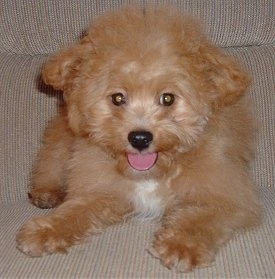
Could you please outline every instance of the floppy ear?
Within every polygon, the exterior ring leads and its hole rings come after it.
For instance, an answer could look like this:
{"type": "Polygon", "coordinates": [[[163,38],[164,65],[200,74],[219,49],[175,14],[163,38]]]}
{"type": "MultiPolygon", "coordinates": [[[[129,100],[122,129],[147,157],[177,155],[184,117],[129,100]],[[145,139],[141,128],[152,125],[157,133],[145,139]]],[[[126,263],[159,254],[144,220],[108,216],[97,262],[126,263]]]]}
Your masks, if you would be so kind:
{"type": "Polygon", "coordinates": [[[64,50],[52,57],[47,63],[44,68],[42,72],[42,77],[45,83],[49,85],[53,86],[54,89],[64,91],[68,86],[73,78],[77,68],[81,63],[85,52],[87,52],[87,44],[90,43],[86,36],[85,38],[80,41],[80,43],[70,48],[64,50]]]}
{"type": "Polygon", "coordinates": [[[203,48],[203,55],[206,60],[206,69],[210,80],[214,85],[215,90],[213,98],[214,106],[217,107],[231,105],[237,102],[246,91],[250,83],[250,79],[247,73],[244,72],[233,58],[230,57],[223,53],[218,49],[209,45],[205,45],[203,48]]]}
{"type": "Polygon", "coordinates": [[[42,72],[42,76],[45,83],[54,87],[54,89],[63,91],[66,93],[70,93],[65,99],[67,107],[66,112],[69,125],[72,131],[76,134],[80,135],[84,134],[85,130],[84,128],[85,124],[82,116],[79,110],[76,94],[75,95],[73,91],[73,87],[75,79],[79,74],[79,68],[82,63],[87,57],[92,52],[94,52],[91,42],[87,36],[76,45],[70,48],[64,50],[52,57],[45,66],[42,72]]]}

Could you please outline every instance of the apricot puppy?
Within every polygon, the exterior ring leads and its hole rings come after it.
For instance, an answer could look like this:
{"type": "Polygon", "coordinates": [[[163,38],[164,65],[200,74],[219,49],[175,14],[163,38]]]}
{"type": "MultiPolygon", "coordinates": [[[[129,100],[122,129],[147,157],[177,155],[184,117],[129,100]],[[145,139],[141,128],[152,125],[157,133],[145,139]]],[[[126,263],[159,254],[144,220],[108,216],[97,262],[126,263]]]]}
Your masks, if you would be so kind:
{"type": "Polygon", "coordinates": [[[153,9],[126,8],[100,17],[93,23],[87,35],[76,45],[62,51],[51,59],[44,68],[43,75],[44,82],[64,92],[65,106],[46,131],[44,148],[40,151],[33,175],[32,187],[29,194],[32,204],[42,208],[56,207],[48,216],[33,218],[22,227],[17,236],[17,247],[28,256],[38,256],[65,251],[88,236],[100,232],[107,227],[131,217],[147,220],[158,218],[163,226],[156,232],[150,253],[167,267],[182,272],[189,271],[198,266],[207,266],[212,262],[219,247],[230,239],[235,232],[257,224],[260,214],[260,207],[254,186],[249,176],[249,162],[252,151],[252,122],[246,111],[243,96],[249,84],[249,79],[234,60],[212,45],[199,30],[197,22],[170,9],[153,9]]]}

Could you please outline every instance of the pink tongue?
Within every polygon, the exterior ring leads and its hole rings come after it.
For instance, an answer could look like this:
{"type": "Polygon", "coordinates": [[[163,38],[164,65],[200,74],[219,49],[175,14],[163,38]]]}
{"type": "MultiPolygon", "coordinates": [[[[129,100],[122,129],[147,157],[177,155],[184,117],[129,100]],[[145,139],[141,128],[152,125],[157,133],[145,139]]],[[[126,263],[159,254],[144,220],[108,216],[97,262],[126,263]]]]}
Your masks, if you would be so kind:
{"type": "Polygon", "coordinates": [[[137,153],[130,153],[126,156],[128,156],[128,161],[131,166],[132,167],[137,170],[142,171],[147,170],[153,167],[157,159],[157,154],[156,152],[154,153],[149,153],[143,154],[137,153]]]}

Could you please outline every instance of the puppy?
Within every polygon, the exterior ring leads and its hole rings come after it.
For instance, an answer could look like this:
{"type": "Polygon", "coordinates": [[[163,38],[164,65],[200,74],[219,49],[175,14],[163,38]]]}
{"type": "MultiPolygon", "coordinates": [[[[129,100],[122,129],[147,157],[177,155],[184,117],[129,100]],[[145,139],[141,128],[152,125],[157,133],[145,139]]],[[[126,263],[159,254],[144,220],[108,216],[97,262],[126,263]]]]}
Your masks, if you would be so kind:
{"type": "Polygon", "coordinates": [[[212,262],[219,247],[228,241],[235,232],[257,224],[260,216],[260,205],[249,172],[249,161],[253,150],[251,141],[253,126],[242,98],[249,84],[249,79],[236,62],[211,44],[200,31],[197,22],[170,9],[156,8],[141,9],[128,7],[100,17],[93,23],[87,35],[76,45],[59,53],[48,62],[43,71],[43,78],[46,84],[64,92],[65,105],[46,131],[43,147],[39,154],[33,175],[33,181],[29,196],[33,204],[41,208],[56,208],[48,216],[33,218],[22,227],[17,236],[17,247],[28,256],[38,256],[65,251],[88,236],[100,232],[109,226],[133,217],[143,220],[159,219],[162,227],[156,232],[150,253],[167,267],[184,273],[196,267],[207,266],[212,262]]]}

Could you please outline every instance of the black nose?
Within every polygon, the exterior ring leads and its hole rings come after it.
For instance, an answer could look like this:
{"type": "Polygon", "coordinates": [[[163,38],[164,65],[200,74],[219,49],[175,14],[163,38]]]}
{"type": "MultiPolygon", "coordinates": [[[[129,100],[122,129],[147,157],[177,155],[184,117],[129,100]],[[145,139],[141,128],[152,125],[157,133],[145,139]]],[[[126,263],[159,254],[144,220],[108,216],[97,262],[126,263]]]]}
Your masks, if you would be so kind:
{"type": "Polygon", "coordinates": [[[131,131],[128,136],[128,140],[134,148],[138,149],[140,151],[147,148],[149,146],[153,139],[153,135],[151,132],[145,131],[131,131]]]}

